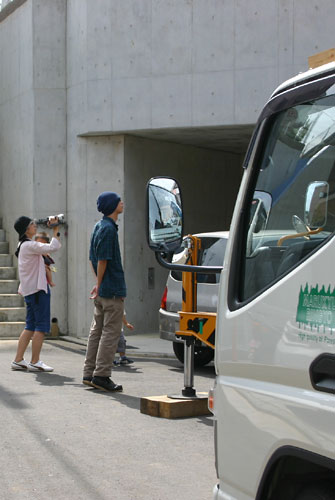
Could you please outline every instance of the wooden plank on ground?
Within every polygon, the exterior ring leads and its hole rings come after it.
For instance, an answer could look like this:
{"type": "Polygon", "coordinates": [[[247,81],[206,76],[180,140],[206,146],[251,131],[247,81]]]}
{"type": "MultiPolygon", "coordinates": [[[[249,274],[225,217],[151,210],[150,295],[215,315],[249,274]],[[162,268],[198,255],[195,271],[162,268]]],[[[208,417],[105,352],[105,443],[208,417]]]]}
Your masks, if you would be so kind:
{"type": "Polygon", "coordinates": [[[166,395],[159,396],[145,397],[141,398],[141,404],[140,409],[141,413],[147,414],[151,416],[170,419],[188,417],[212,414],[208,409],[208,393],[197,393],[197,398],[188,400],[184,399],[178,399],[170,398],[166,395]]]}

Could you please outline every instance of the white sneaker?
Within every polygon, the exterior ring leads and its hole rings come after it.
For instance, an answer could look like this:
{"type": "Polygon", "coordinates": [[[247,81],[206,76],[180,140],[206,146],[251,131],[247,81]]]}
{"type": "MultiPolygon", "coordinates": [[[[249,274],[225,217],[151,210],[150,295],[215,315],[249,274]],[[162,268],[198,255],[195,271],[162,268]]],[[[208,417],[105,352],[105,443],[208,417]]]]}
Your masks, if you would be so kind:
{"type": "Polygon", "coordinates": [[[28,368],[28,362],[24,359],[18,362],[13,361],[11,364],[11,369],[13,370],[17,370],[26,371],[28,368]]]}
{"type": "Polygon", "coordinates": [[[33,363],[30,362],[28,365],[28,371],[35,372],[41,371],[46,372],[51,372],[55,369],[45,364],[43,361],[39,360],[38,362],[33,364],[33,363]]]}

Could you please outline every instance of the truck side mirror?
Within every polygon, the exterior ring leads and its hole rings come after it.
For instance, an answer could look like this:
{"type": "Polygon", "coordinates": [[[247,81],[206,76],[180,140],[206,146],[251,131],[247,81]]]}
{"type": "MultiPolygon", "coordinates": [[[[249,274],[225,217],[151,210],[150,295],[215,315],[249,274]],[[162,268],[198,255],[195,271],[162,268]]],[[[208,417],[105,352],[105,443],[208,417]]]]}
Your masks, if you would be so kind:
{"type": "Polygon", "coordinates": [[[181,194],[178,182],[174,179],[170,177],[154,177],[147,183],[147,219],[148,223],[147,232],[148,243],[150,248],[156,252],[166,252],[170,253],[176,251],[180,246],[182,242],[183,228],[183,218],[181,194]]]}
{"type": "Polygon", "coordinates": [[[306,225],[311,229],[316,229],[321,228],[325,226],[327,221],[327,210],[328,202],[329,184],[326,182],[316,181],[309,184],[306,191],[305,207],[304,216],[306,225]]]}

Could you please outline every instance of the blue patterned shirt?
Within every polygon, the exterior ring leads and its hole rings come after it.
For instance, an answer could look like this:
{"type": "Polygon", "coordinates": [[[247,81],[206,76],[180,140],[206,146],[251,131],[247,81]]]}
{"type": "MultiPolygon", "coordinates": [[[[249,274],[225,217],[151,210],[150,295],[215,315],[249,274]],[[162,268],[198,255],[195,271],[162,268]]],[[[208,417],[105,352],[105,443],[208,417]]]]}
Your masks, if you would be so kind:
{"type": "Polygon", "coordinates": [[[97,275],[97,266],[99,260],[107,260],[106,270],[101,284],[99,290],[99,296],[107,298],[115,296],[126,297],[126,287],[121,259],[118,236],[118,227],[114,220],[105,215],[101,220],[96,223],[91,236],[90,251],[89,258],[97,275]]]}

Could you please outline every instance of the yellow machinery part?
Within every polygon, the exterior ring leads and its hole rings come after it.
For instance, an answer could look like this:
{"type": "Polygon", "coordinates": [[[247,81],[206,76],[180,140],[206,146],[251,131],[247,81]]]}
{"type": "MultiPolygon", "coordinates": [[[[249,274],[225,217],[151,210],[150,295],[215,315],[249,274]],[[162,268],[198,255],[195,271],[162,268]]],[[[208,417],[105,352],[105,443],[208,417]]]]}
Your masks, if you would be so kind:
{"type": "Polygon", "coordinates": [[[200,312],[191,312],[179,311],[180,321],[180,326],[179,331],[176,332],[176,335],[187,336],[193,335],[207,345],[214,349],[215,347],[215,339],[216,317],[216,313],[200,312]]]}

